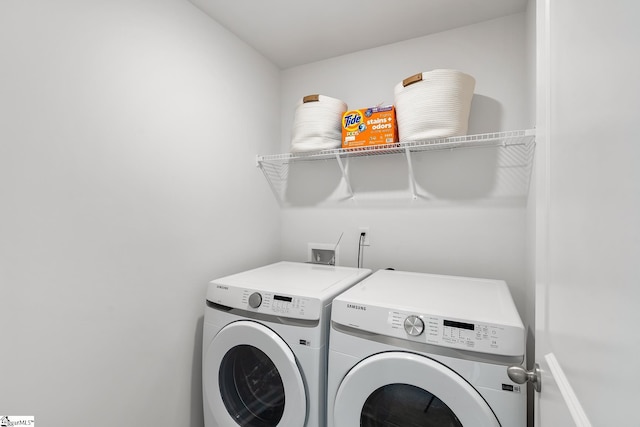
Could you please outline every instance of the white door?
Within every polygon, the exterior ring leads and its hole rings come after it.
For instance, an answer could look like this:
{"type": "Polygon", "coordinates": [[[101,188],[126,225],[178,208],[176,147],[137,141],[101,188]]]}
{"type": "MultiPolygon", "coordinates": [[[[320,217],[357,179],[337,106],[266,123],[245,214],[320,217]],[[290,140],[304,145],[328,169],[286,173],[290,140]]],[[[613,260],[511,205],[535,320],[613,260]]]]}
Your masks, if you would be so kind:
{"type": "Polygon", "coordinates": [[[365,359],[352,368],[342,381],[338,389],[333,410],[333,417],[336,427],[373,426],[423,426],[432,425],[458,427],[466,426],[485,427],[500,427],[499,423],[491,409],[486,402],[472,386],[456,373],[443,365],[426,357],[404,352],[387,352],[375,355],[365,359]]]}
{"type": "Polygon", "coordinates": [[[297,365],[294,354],[288,346],[275,332],[263,325],[252,321],[237,321],[226,326],[215,336],[209,345],[203,360],[203,377],[205,400],[211,410],[217,426],[222,427],[303,427],[307,416],[307,397],[301,373],[297,365]]]}
{"type": "Polygon", "coordinates": [[[636,0],[566,0],[560,1],[538,0],[537,28],[538,32],[538,116],[536,200],[537,205],[536,274],[536,360],[542,367],[542,392],[536,396],[535,425],[545,427],[570,426],[638,426],[637,402],[640,371],[633,365],[640,352],[640,340],[637,327],[640,322],[640,183],[640,43],[639,6],[636,0]]]}

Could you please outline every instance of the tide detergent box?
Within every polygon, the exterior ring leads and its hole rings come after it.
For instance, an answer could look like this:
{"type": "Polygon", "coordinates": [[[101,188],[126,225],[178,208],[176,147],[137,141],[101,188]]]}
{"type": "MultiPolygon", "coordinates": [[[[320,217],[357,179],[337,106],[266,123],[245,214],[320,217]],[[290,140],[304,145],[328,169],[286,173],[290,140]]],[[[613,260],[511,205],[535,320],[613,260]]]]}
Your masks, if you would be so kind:
{"type": "Polygon", "coordinates": [[[392,105],[387,106],[380,106],[357,110],[351,110],[344,113],[342,120],[342,148],[350,148],[386,144],[390,144],[398,142],[398,136],[395,107],[392,105]]]}

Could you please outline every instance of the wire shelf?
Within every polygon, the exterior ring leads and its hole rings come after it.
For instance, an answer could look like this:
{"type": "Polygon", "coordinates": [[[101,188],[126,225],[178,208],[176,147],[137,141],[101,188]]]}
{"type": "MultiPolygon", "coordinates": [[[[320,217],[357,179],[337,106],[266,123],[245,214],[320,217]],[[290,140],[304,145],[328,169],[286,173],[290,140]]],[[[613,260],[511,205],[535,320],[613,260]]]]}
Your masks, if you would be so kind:
{"type": "Polygon", "coordinates": [[[301,153],[288,153],[256,156],[256,165],[261,169],[275,196],[282,203],[286,189],[289,172],[289,165],[296,162],[327,160],[336,160],[339,167],[348,192],[353,199],[354,195],[344,159],[360,157],[402,154],[406,156],[412,195],[414,199],[418,197],[411,154],[420,152],[440,150],[465,149],[488,147],[502,147],[523,146],[527,151],[532,148],[535,143],[535,129],[523,130],[481,134],[416,141],[404,141],[391,144],[343,149],[335,149],[301,153]]]}
{"type": "Polygon", "coordinates": [[[273,163],[278,164],[302,161],[310,161],[332,159],[337,157],[352,157],[397,154],[404,154],[408,151],[415,152],[461,148],[472,148],[494,146],[530,145],[535,141],[535,129],[494,133],[490,133],[416,141],[407,141],[383,145],[361,147],[341,149],[334,149],[303,153],[289,153],[266,155],[257,155],[256,160],[257,166],[267,163],[273,163]]]}

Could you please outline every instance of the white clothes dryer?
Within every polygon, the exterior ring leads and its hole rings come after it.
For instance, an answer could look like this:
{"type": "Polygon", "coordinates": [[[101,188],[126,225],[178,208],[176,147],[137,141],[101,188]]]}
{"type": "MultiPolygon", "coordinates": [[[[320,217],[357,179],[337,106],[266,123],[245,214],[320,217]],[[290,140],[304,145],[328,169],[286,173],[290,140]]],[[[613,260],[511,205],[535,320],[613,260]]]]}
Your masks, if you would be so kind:
{"type": "Polygon", "coordinates": [[[326,423],[326,383],[329,325],[331,304],[334,297],[370,274],[371,270],[302,263],[281,262],[214,280],[210,283],[207,292],[203,334],[203,391],[205,427],[324,427],[326,423]]]}
{"type": "Polygon", "coordinates": [[[502,281],[380,270],[334,299],[329,354],[328,397],[328,427],[416,427],[420,426],[445,427],[526,427],[526,387],[512,382],[507,375],[507,366],[523,363],[525,340],[524,328],[506,283],[502,281]]]}

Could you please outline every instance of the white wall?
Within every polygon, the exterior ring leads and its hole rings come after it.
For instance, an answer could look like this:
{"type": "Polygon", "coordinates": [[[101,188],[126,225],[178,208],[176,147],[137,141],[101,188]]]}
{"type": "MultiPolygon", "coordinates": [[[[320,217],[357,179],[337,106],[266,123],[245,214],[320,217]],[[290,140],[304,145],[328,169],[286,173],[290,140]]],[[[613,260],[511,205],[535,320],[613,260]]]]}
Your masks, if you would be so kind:
{"type": "Polygon", "coordinates": [[[35,415],[40,424],[50,426],[108,426],[113,425],[202,426],[200,381],[201,321],[207,282],[214,277],[279,259],[279,209],[254,162],[255,153],[276,150],[279,132],[279,70],[184,0],[42,1],[3,0],[0,7],[0,414],[35,415]]]}
{"type": "MultiPolygon", "coordinates": [[[[355,266],[357,261],[359,226],[369,226],[372,246],[365,248],[364,265],[373,269],[391,267],[408,270],[504,279],[508,282],[523,317],[525,312],[525,259],[527,187],[529,170],[525,166],[531,154],[515,150],[487,149],[419,154],[414,157],[419,193],[432,196],[412,201],[408,184],[406,163],[402,157],[378,157],[352,160],[349,167],[356,200],[340,199],[345,195],[338,166],[331,162],[298,163],[291,167],[282,215],[283,257],[292,260],[306,260],[307,242],[335,243],[344,231],[340,246],[341,264],[355,266]]],[[[468,133],[479,133],[532,128],[533,124],[528,107],[525,14],[524,13],[286,70],[282,73],[282,151],[288,151],[295,104],[304,95],[318,93],[342,99],[352,108],[365,108],[372,105],[393,103],[393,88],[402,79],[415,73],[436,68],[454,68],[467,72],[477,79],[468,133]]]]}

